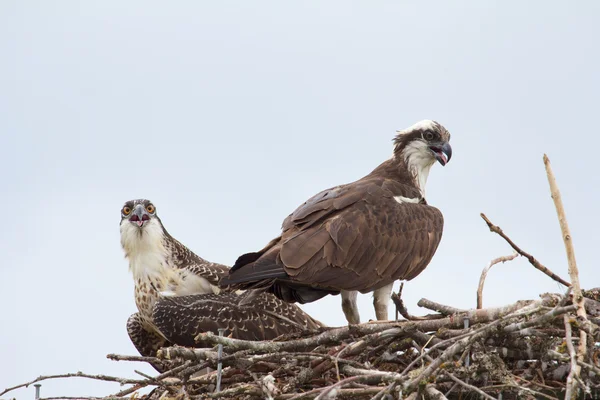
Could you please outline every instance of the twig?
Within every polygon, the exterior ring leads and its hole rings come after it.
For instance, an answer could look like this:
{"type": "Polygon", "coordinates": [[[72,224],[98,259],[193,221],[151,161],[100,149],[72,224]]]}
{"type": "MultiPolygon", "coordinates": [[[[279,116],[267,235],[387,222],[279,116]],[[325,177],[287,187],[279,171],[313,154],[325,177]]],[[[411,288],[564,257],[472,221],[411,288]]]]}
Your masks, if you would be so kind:
{"type": "MultiPolygon", "coordinates": [[[[571,236],[566,216],[559,189],[551,167],[550,161],[545,153],[543,159],[551,192],[551,196],[554,202],[562,234],[567,256],[569,268],[568,268],[573,290],[573,303],[577,305],[577,315],[581,323],[589,325],[585,307],[585,300],[582,294],[579,278],[578,270],[571,236]]],[[[577,356],[578,362],[584,362],[587,354],[587,335],[585,331],[580,330],[580,339],[578,347],[577,356]]],[[[576,375],[579,376],[579,370],[576,375]]]]}
{"type": "Polygon", "coordinates": [[[248,384],[244,384],[239,386],[223,390],[219,392],[205,394],[206,397],[211,398],[215,398],[230,397],[239,398],[245,395],[253,395],[254,397],[262,395],[262,390],[256,386],[248,384]]]}
{"type": "Polygon", "coordinates": [[[403,289],[404,282],[402,282],[399,289],[398,293],[392,293],[391,298],[396,308],[396,313],[400,313],[406,320],[412,321],[427,320],[437,318],[443,318],[443,315],[414,316],[409,313],[401,297],[403,289]]]}
{"type": "Polygon", "coordinates": [[[579,376],[581,368],[578,364],[575,350],[572,341],[572,332],[569,317],[566,313],[563,318],[565,327],[565,340],[566,344],[570,357],[571,368],[567,378],[566,384],[566,388],[565,399],[572,399],[576,398],[577,394],[577,386],[578,382],[576,378],[579,376]]]}
{"type": "Polygon", "coordinates": [[[151,380],[155,380],[155,378],[149,375],[137,370],[134,370],[135,373],[147,379],[151,380]]]}
{"type": "Polygon", "coordinates": [[[376,395],[371,398],[371,400],[381,400],[385,395],[390,393],[396,388],[397,384],[397,382],[393,382],[388,386],[379,391],[376,395]]]}
{"type": "Polygon", "coordinates": [[[126,355],[112,354],[112,353],[105,356],[109,359],[115,361],[125,361],[142,362],[155,363],[159,363],[162,361],[155,357],[132,356],[126,355]]]}
{"type": "Polygon", "coordinates": [[[542,272],[554,280],[566,286],[570,286],[570,283],[561,278],[543,265],[536,259],[530,254],[524,251],[520,248],[504,233],[500,227],[493,224],[485,215],[486,214],[481,213],[480,215],[484,220],[488,226],[491,231],[499,235],[517,252],[521,255],[527,258],[534,267],[542,272]]]}
{"type": "Polygon", "coordinates": [[[496,400],[495,398],[489,395],[480,389],[461,380],[452,374],[448,372],[445,372],[445,375],[458,384],[468,389],[477,393],[481,396],[487,399],[492,400],[496,400]]]}
{"type": "Polygon", "coordinates": [[[0,396],[19,388],[27,387],[34,383],[42,381],[51,379],[55,379],[77,377],[106,381],[112,382],[116,382],[122,385],[127,384],[138,384],[146,381],[103,375],[93,375],[80,372],[75,373],[71,373],[52,375],[45,376],[41,376],[29,382],[25,383],[9,388],[5,389],[4,391],[0,392],[0,396]]]}
{"type": "Polygon", "coordinates": [[[497,264],[502,262],[503,263],[514,259],[520,254],[515,251],[512,255],[506,256],[502,256],[492,260],[483,270],[481,274],[477,291],[477,309],[482,309],[482,296],[484,284],[487,274],[492,267],[497,264]]]}
{"type": "Polygon", "coordinates": [[[561,307],[559,306],[540,316],[535,318],[506,326],[504,329],[505,332],[512,332],[519,331],[525,328],[537,325],[551,320],[561,315],[574,311],[576,307],[573,305],[561,307]]]}
{"type": "Polygon", "coordinates": [[[468,312],[466,310],[453,307],[434,302],[425,298],[423,298],[418,301],[417,305],[440,313],[446,315],[451,315],[468,312]]]}
{"type": "MultiPolygon", "coordinates": [[[[367,395],[376,394],[380,391],[381,387],[360,387],[362,388],[350,389],[336,389],[336,393],[337,393],[340,399],[344,399],[356,397],[363,398],[367,395]]],[[[294,393],[280,395],[275,398],[278,400],[307,399],[311,398],[315,398],[320,389],[312,391],[298,394],[294,393]]]]}
{"type": "Polygon", "coordinates": [[[130,398],[128,397],[90,397],[82,396],[74,397],[64,396],[60,396],[58,397],[53,397],[39,398],[39,400],[130,400],[130,398]]]}
{"type": "Polygon", "coordinates": [[[448,400],[446,396],[434,387],[434,386],[430,384],[425,387],[425,391],[431,400],[448,400]]]}
{"type": "Polygon", "coordinates": [[[112,395],[112,397],[121,397],[134,392],[146,386],[154,384],[154,382],[158,382],[167,377],[172,376],[184,370],[190,366],[191,361],[186,361],[185,363],[179,366],[165,372],[155,377],[154,380],[145,380],[128,389],[121,391],[116,394],[112,395]]]}

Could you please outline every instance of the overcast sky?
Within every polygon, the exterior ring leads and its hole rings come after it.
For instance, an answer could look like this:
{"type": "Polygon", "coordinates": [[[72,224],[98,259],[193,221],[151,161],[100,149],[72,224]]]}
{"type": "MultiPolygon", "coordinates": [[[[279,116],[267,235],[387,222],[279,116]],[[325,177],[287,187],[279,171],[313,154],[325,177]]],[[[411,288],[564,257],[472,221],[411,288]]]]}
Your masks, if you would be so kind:
{"type": "MultiPolygon", "coordinates": [[[[96,1],[0,1],[0,166],[2,225],[0,232],[0,390],[45,374],[81,371],[134,377],[134,368],[152,374],[151,367],[106,360],[107,353],[137,354],[124,329],[128,316],[135,311],[132,280],[119,241],[120,207],[129,198],[151,198],[169,232],[205,259],[231,265],[241,253],[257,250],[278,234],[283,219],[308,197],[325,188],[359,179],[391,155],[394,132],[425,118],[440,121],[452,134],[453,159],[446,167],[434,166],[427,187],[428,202],[441,209],[445,217],[444,237],[432,263],[419,277],[405,285],[404,298],[411,313],[426,313],[415,305],[421,297],[463,308],[474,307],[480,272],[492,258],[512,253],[505,241],[488,231],[478,213],[484,212],[517,242],[559,275],[568,278],[564,248],[542,161],[544,151],[549,155],[562,192],[584,287],[600,286],[597,247],[600,243],[598,148],[600,2],[508,2],[188,1],[96,1]]],[[[484,306],[501,305],[563,288],[521,259],[495,267],[487,277],[484,306]]],[[[74,379],[43,383],[42,396],[107,395],[119,391],[119,385],[74,379]]],[[[339,296],[302,307],[316,318],[332,326],[345,324],[339,296]]],[[[360,310],[363,321],[374,318],[371,295],[360,295],[360,310]]],[[[33,399],[33,387],[4,396],[33,399]]]]}

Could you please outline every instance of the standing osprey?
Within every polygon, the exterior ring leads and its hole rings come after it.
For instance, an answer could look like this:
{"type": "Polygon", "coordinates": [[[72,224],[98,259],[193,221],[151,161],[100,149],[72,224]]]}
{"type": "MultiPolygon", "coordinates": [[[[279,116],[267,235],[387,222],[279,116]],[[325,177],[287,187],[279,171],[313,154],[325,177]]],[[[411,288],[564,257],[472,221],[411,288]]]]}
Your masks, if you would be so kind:
{"type": "Polygon", "coordinates": [[[198,333],[211,331],[217,333],[218,328],[226,328],[226,334],[239,339],[254,340],[272,339],[282,334],[317,328],[323,325],[306,314],[295,305],[285,303],[269,294],[259,297],[251,307],[236,305],[239,301],[238,295],[227,288],[219,289],[218,280],[227,275],[229,268],[223,265],[206,261],[191,251],[168,233],[157,215],[155,206],[147,199],[127,201],[121,210],[120,234],[122,246],[129,261],[129,266],[135,282],[135,301],[139,312],[128,318],[127,329],[131,340],[142,355],[154,357],[159,348],[173,344],[189,346],[196,345],[194,338],[198,333]]]}
{"type": "Polygon", "coordinates": [[[387,307],[394,281],[401,279],[411,280],[423,271],[433,257],[442,236],[443,216],[438,209],[428,205],[425,199],[425,187],[430,169],[435,162],[445,165],[451,159],[450,133],[436,121],[425,120],[396,133],[393,157],[383,163],[366,176],[354,182],[325,190],[310,198],[283,221],[282,234],[260,251],[241,255],[220,284],[243,289],[266,290],[284,301],[304,303],[315,301],[329,294],[342,293],[342,307],[349,323],[359,323],[360,319],[356,305],[356,291],[363,293],[374,291],[374,302],[377,320],[387,320],[387,307]]]}

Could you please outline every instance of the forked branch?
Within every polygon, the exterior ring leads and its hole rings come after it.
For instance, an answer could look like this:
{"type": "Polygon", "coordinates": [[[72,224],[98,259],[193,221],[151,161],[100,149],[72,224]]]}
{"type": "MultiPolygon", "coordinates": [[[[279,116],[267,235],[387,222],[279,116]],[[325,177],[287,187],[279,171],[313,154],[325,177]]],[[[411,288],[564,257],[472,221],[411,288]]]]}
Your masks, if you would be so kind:
{"type": "Polygon", "coordinates": [[[495,225],[489,220],[485,214],[481,213],[480,215],[484,220],[488,226],[491,231],[499,235],[518,253],[527,259],[534,267],[542,272],[554,280],[566,286],[571,286],[571,284],[560,277],[543,265],[534,257],[530,254],[524,251],[511,240],[503,231],[500,227],[495,225]]]}

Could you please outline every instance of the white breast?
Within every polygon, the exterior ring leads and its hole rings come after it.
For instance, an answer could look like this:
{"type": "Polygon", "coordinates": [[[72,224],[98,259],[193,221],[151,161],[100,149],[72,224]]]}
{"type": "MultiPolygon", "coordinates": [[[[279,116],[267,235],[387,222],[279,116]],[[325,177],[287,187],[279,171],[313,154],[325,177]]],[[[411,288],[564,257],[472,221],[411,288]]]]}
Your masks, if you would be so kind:
{"type": "Polygon", "coordinates": [[[162,228],[157,220],[150,220],[141,233],[138,227],[126,222],[121,225],[121,242],[126,253],[136,286],[136,302],[141,312],[150,311],[159,294],[164,296],[219,293],[219,288],[210,284],[208,280],[185,269],[178,268],[168,256],[165,244],[165,239],[162,228]]]}

